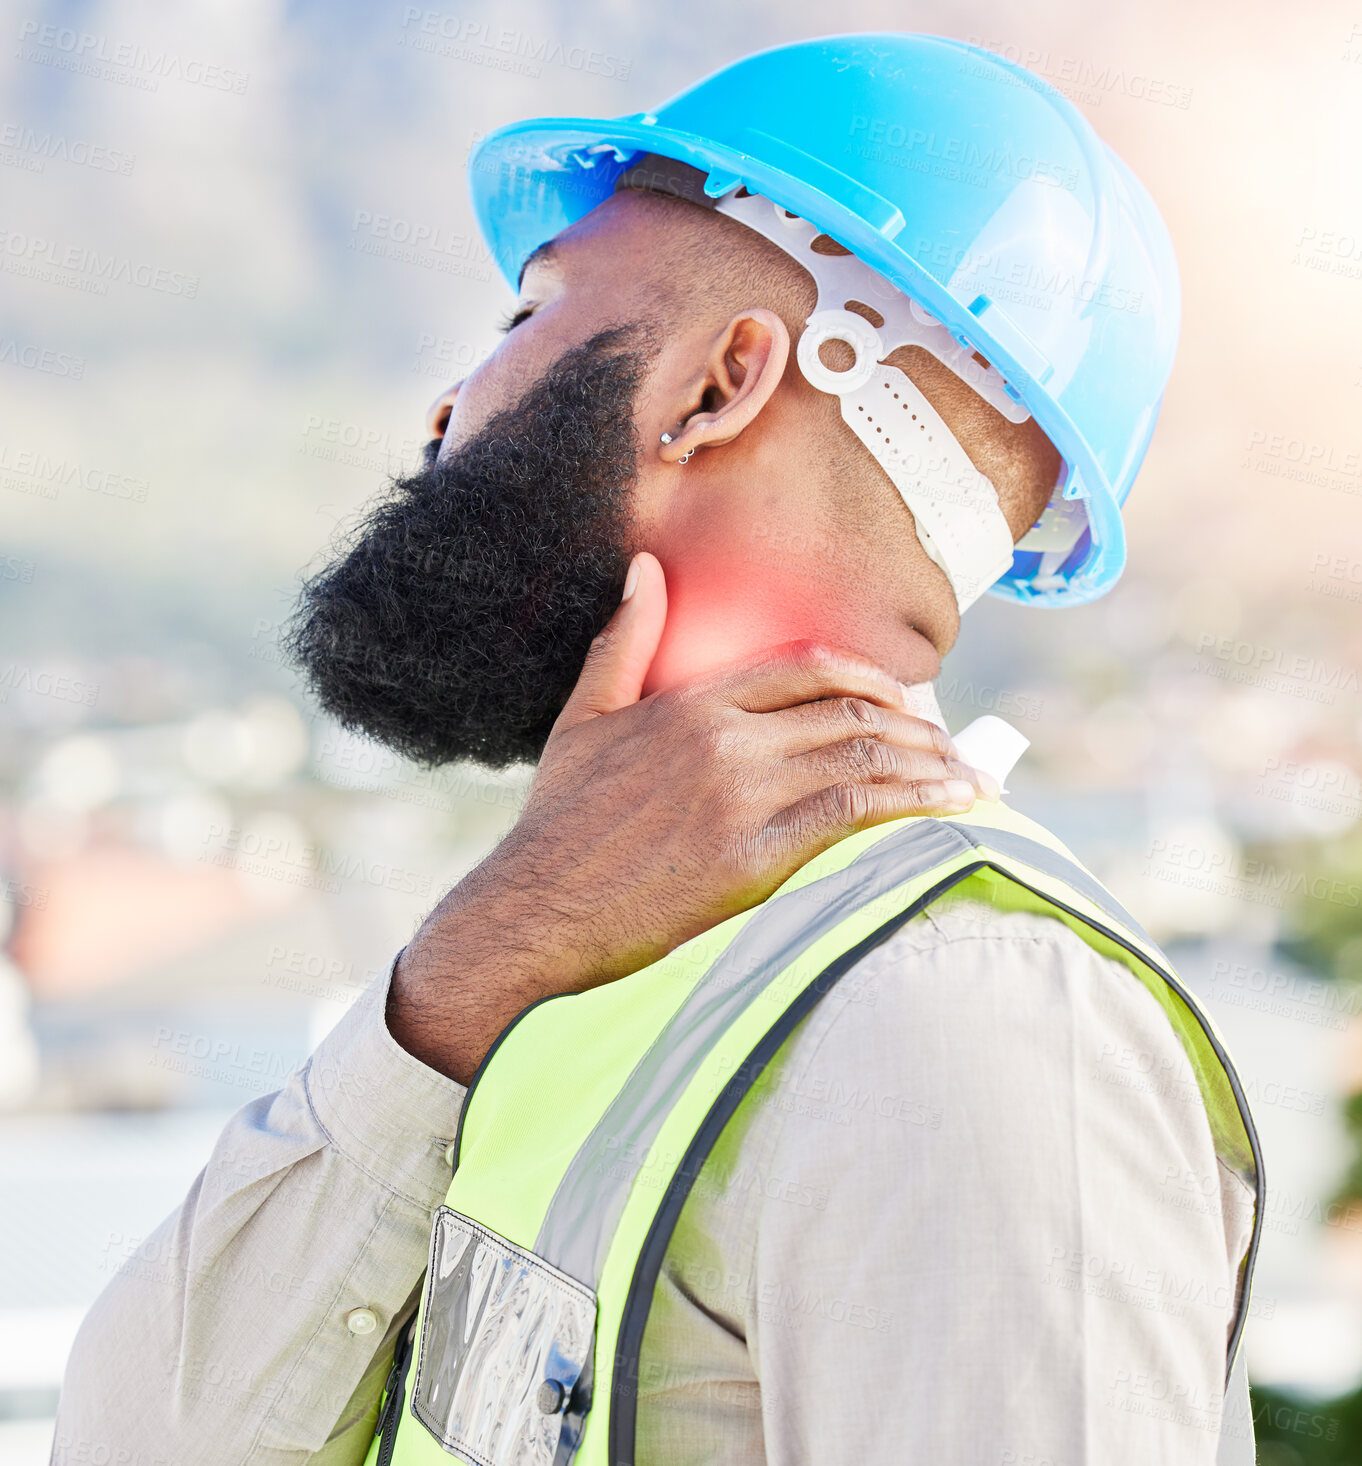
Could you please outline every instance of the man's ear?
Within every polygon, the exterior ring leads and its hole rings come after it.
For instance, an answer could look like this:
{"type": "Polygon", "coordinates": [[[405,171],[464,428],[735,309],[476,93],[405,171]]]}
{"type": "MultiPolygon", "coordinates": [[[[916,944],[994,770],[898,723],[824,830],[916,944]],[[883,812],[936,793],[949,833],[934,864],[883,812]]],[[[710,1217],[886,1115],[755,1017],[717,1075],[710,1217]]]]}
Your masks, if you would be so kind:
{"type": "Polygon", "coordinates": [[[716,447],[732,441],[757,417],[782,380],[790,353],[790,336],[784,320],[775,312],[764,307],[750,307],[735,315],[713,339],[701,370],[690,383],[674,414],[671,441],[663,445],[659,455],[668,463],[676,460],[698,447],[716,447]]]}

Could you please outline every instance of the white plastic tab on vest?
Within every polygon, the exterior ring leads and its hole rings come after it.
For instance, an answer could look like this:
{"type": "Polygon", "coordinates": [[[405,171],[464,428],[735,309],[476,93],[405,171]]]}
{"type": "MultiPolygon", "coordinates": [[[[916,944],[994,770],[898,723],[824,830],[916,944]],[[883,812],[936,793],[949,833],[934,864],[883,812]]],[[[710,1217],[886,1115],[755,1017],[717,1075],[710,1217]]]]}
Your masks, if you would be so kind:
{"type": "Polygon", "coordinates": [[[1029,740],[1008,722],[994,715],[985,715],[975,719],[953,739],[964,761],[994,777],[1005,794],[1007,777],[1030,744],[1029,740]]]}

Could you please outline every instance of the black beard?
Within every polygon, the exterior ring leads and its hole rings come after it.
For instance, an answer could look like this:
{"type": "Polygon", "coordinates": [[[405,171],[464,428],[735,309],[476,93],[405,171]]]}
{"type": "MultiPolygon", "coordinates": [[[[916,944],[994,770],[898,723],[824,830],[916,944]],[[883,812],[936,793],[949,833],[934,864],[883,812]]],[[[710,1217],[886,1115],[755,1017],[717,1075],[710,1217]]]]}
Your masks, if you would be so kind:
{"type": "Polygon", "coordinates": [[[363,733],[426,766],[466,758],[493,769],[536,759],[581,670],[590,643],[617,607],[630,556],[630,494],[640,456],[633,409],[650,360],[652,336],[641,324],[609,327],[562,355],[511,408],[496,415],[443,463],[429,450],[421,472],[396,479],[382,499],[370,507],[333,562],[306,582],[284,642],[326,711],[351,731],[363,733]]]}

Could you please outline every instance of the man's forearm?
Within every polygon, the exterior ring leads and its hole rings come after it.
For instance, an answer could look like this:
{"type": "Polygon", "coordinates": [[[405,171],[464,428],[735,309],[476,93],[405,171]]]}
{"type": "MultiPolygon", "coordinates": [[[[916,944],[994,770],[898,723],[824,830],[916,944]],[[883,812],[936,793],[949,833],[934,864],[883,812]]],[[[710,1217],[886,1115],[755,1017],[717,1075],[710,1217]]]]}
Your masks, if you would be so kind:
{"type": "Polygon", "coordinates": [[[555,950],[555,926],[545,906],[546,891],[527,893],[498,869],[495,855],[447,893],[397,959],[386,1007],[386,1025],[394,1040],[421,1063],[461,1085],[467,1085],[499,1033],[525,1007],[553,990],[570,990],[570,977],[561,989],[553,988],[555,972],[568,973],[575,965],[555,950]]]}
{"type": "Polygon", "coordinates": [[[532,833],[513,834],[442,899],[398,958],[387,1003],[386,1026],[398,1044],[425,1065],[465,1086],[500,1033],[522,1009],[547,996],[578,991],[639,969],[665,953],[665,944],[635,935],[628,920],[599,921],[600,886],[584,880],[565,853],[537,851],[532,833]]]}

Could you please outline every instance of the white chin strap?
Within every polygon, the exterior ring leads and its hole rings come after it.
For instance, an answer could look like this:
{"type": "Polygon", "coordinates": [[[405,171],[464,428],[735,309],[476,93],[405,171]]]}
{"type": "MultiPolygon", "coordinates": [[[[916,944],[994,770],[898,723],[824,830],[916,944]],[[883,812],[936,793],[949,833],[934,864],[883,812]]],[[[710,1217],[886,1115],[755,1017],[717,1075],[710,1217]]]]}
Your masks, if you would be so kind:
{"type": "Polygon", "coordinates": [[[1027,420],[1029,412],[1008,394],[998,370],[979,366],[971,349],[956,342],[948,328],[853,254],[821,254],[810,248],[819,228],[761,196],[734,192],[715,204],[716,211],[743,223],[784,250],[809,272],[818,289],[817,303],[797,343],[797,361],[806,379],[819,390],[839,397],[843,417],[888,475],[911,512],[922,547],[948,577],[962,613],[1011,567],[1015,543],[990,480],[974,468],[966,453],[905,371],[883,364],[883,359],[905,344],[923,347],[1012,423],[1027,420]],[[833,371],[820,360],[819,349],[827,341],[844,341],[855,353],[855,362],[847,371],[833,371]],[[847,306],[855,301],[884,319],[880,327],[847,306]]]}

